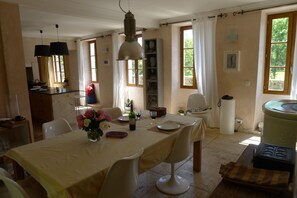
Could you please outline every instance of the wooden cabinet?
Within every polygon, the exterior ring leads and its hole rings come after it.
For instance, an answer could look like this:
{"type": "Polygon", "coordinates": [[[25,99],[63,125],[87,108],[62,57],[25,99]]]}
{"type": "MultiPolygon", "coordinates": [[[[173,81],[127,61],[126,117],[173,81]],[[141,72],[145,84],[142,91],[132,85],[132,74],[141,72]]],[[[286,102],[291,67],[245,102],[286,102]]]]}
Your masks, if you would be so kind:
{"type": "Polygon", "coordinates": [[[30,128],[29,121],[27,120],[24,120],[20,121],[14,121],[0,122],[0,157],[2,157],[5,152],[10,149],[19,146],[33,142],[33,138],[30,132],[30,128]]]}
{"type": "Polygon", "coordinates": [[[148,40],[144,40],[144,50],[146,61],[145,59],[144,82],[144,98],[145,102],[144,105],[148,110],[152,107],[159,107],[163,106],[164,96],[163,68],[162,49],[162,40],[160,39],[146,39],[148,40]]]}
{"type": "Polygon", "coordinates": [[[39,121],[42,122],[47,122],[53,120],[53,116],[52,99],[51,95],[36,93],[30,93],[30,100],[31,112],[33,120],[39,121]]]}
{"type": "Polygon", "coordinates": [[[53,120],[62,118],[67,120],[71,126],[76,126],[75,100],[77,99],[78,90],[65,90],[58,92],[52,89],[45,93],[43,92],[29,92],[30,97],[30,101],[31,111],[33,121],[41,123],[48,122],[53,120]]]}

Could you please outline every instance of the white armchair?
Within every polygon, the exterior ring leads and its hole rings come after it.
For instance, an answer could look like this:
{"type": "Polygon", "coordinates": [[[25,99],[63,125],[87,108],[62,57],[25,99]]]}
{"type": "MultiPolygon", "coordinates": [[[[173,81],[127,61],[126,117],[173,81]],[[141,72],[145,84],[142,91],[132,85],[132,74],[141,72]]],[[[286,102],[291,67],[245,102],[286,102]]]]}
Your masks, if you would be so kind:
{"type": "Polygon", "coordinates": [[[57,119],[52,121],[44,123],[42,125],[43,138],[46,139],[54,137],[54,136],[69,132],[73,131],[72,130],[72,127],[71,127],[66,119],[57,119]]]}
{"type": "Polygon", "coordinates": [[[192,93],[188,98],[187,105],[187,109],[185,113],[186,116],[200,117],[201,118],[205,121],[206,125],[208,123],[209,111],[211,108],[208,106],[207,106],[205,98],[202,94],[198,93],[192,93]]]}

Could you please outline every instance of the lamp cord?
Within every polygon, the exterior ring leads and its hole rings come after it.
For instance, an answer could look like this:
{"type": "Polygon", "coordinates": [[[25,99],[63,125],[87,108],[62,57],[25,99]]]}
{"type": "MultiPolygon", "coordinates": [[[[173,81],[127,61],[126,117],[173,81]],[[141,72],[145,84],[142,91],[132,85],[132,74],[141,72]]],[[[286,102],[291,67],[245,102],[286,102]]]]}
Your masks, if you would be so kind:
{"type": "Polygon", "coordinates": [[[42,36],[43,30],[40,30],[41,36],[41,42],[42,40],[41,44],[43,45],[43,37],[42,36]]]}
{"type": "MultiPolygon", "coordinates": [[[[119,0],[119,6],[121,10],[125,13],[127,13],[126,10],[125,12],[121,6],[121,0],[119,0]]],[[[128,3],[130,4],[130,2],[128,3]]],[[[128,6],[130,7],[130,5],[128,6]]]]}
{"type": "Polygon", "coordinates": [[[59,43],[59,38],[58,31],[59,25],[57,23],[55,26],[57,30],[57,39],[59,43]]]}

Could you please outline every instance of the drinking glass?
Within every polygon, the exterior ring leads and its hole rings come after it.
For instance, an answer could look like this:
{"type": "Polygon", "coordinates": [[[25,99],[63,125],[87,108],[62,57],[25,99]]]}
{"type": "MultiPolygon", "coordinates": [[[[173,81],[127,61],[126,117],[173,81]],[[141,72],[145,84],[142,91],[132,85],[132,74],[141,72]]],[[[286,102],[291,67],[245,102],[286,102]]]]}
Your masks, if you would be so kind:
{"type": "Polygon", "coordinates": [[[155,120],[157,116],[157,112],[155,111],[150,111],[150,115],[152,119],[152,121],[151,125],[155,125],[155,120]]]}
{"type": "Polygon", "coordinates": [[[136,115],[137,119],[139,120],[141,116],[141,111],[139,110],[136,115]]]}

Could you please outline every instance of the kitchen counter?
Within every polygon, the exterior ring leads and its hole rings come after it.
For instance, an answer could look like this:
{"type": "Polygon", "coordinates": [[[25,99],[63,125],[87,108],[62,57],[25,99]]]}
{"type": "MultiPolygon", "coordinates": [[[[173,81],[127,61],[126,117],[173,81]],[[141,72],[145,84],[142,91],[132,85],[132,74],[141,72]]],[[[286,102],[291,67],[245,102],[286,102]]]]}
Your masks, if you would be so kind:
{"type": "Polygon", "coordinates": [[[75,92],[79,92],[79,90],[75,90],[67,88],[54,88],[42,89],[43,88],[35,90],[30,90],[31,94],[33,91],[33,93],[37,93],[51,95],[62,94],[75,92]]]}
{"type": "Polygon", "coordinates": [[[55,88],[52,89],[40,91],[41,90],[29,91],[32,119],[42,123],[51,121],[52,120],[62,118],[66,119],[70,124],[71,126],[75,126],[76,124],[75,99],[79,93],[79,90],[76,90],[61,88],[57,92],[55,88]]]}

